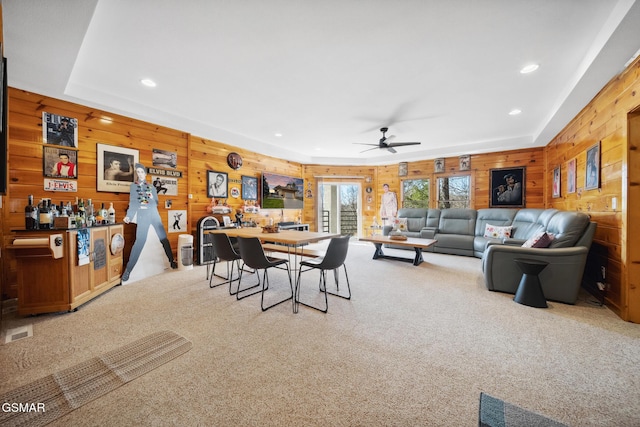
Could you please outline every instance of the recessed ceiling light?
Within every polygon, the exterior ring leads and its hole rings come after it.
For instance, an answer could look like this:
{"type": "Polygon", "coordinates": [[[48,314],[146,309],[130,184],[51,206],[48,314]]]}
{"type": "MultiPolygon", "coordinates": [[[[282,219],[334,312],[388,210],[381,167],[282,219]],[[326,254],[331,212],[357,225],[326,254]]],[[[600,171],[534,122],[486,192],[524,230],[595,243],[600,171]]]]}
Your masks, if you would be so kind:
{"type": "Polygon", "coordinates": [[[513,116],[521,114],[522,111],[519,109],[514,109],[512,110],[508,113],[508,114],[513,116]]]}
{"type": "Polygon", "coordinates": [[[151,79],[145,78],[146,79],[141,79],[140,82],[144,85],[148,87],[155,87],[157,86],[156,82],[151,79]]]}
{"type": "Polygon", "coordinates": [[[539,65],[537,64],[531,64],[527,65],[520,70],[520,73],[525,74],[527,74],[536,71],[539,67],[539,65]]]}
{"type": "Polygon", "coordinates": [[[278,132],[273,135],[276,137],[282,137],[283,135],[284,134],[278,132]]]}

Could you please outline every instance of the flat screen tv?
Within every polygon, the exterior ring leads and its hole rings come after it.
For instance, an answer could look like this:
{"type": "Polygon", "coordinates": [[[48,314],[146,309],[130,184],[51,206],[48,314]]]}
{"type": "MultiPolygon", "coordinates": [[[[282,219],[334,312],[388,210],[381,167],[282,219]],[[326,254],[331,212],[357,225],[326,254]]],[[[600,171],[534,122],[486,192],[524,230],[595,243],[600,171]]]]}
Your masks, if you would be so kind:
{"type": "Polygon", "coordinates": [[[260,204],[262,209],[302,209],[304,200],[303,195],[304,179],[271,173],[263,172],[261,182],[261,202],[260,204]]]}

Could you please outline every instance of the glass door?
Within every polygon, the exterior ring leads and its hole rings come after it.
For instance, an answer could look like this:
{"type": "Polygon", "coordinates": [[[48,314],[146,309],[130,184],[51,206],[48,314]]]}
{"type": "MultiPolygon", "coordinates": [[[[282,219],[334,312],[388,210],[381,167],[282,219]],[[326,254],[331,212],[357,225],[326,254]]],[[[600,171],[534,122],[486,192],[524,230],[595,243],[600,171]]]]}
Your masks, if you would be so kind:
{"type": "Polygon", "coordinates": [[[328,182],[326,179],[318,182],[318,217],[319,223],[318,230],[326,232],[339,233],[343,235],[360,236],[361,230],[361,185],[357,182],[328,182]]]}

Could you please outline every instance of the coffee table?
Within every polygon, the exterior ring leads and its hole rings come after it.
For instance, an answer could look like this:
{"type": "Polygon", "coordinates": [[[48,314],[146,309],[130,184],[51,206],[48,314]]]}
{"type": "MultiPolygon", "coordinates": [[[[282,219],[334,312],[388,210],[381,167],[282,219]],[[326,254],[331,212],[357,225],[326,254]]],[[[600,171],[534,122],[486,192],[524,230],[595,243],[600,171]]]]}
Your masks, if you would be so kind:
{"type": "Polygon", "coordinates": [[[392,239],[388,236],[384,236],[374,235],[374,236],[358,238],[361,241],[373,242],[376,248],[372,259],[389,259],[408,262],[412,262],[414,266],[416,266],[423,262],[422,250],[428,248],[438,242],[434,239],[412,238],[407,238],[407,240],[396,240],[392,239]],[[414,248],[415,256],[413,259],[388,255],[385,255],[382,249],[382,244],[392,244],[398,246],[414,248]]]}

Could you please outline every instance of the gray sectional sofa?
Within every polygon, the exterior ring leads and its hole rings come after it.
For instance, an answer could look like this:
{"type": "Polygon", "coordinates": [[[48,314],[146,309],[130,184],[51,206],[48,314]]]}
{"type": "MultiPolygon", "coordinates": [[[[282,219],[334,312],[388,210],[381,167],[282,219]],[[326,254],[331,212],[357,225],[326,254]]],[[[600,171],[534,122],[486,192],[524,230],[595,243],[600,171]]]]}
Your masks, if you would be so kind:
{"type": "MultiPolygon", "coordinates": [[[[555,209],[507,209],[503,208],[475,209],[405,209],[399,209],[398,218],[406,218],[407,231],[400,232],[410,237],[437,239],[437,243],[428,250],[433,252],[477,257],[482,259],[482,266],[486,285],[489,290],[511,293],[516,292],[522,273],[513,260],[519,258],[540,260],[550,263],[539,275],[545,296],[549,300],[575,304],[581,284],[587,256],[596,228],[596,223],[590,221],[589,215],[579,212],[560,211],[555,209]],[[539,248],[521,247],[526,241],[545,232],[554,237],[548,247],[539,248]],[[511,227],[511,236],[507,238],[485,237],[487,225],[498,227],[511,227]]],[[[391,226],[385,226],[382,233],[387,236],[391,230],[391,226]]]]}

